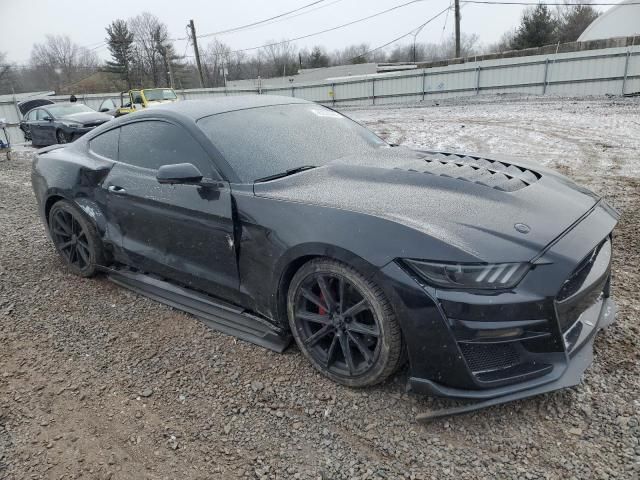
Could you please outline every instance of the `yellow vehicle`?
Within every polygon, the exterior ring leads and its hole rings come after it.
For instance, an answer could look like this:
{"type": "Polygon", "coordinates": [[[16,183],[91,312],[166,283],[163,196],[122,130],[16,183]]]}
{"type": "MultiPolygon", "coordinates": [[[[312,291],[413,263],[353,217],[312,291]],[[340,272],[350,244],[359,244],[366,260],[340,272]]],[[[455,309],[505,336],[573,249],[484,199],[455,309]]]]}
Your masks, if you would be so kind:
{"type": "Polygon", "coordinates": [[[149,89],[137,89],[126,92],[121,92],[121,106],[115,110],[114,116],[120,116],[144,108],[151,108],[158,105],[178,101],[178,98],[174,90],[170,88],[151,88],[149,89]]]}

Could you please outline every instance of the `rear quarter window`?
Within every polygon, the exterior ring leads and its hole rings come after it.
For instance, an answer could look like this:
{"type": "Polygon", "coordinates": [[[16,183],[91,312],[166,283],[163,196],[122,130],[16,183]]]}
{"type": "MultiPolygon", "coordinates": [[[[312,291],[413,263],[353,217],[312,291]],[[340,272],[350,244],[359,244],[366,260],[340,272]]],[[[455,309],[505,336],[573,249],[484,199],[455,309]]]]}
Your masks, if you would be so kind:
{"type": "Polygon", "coordinates": [[[120,127],[115,129],[110,130],[97,136],[90,140],[89,145],[90,151],[100,156],[113,160],[118,160],[118,147],[120,131],[120,127]]]}

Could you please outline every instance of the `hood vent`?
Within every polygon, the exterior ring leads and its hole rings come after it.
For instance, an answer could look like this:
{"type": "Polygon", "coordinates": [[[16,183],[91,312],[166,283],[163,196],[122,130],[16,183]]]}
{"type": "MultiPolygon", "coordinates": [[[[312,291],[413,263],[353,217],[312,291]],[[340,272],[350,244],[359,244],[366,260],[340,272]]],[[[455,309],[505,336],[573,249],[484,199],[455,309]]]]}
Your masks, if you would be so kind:
{"type": "MultiPolygon", "coordinates": [[[[440,176],[453,178],[482,185],[506,192],[514,192],[534,183],[540,178],[540,174],[531,170],[508,163],[478,157],[439,152],[423,152],[420,158],[426,162],[426,169],[422,172],[440,176]]],[[[414,169],[408,169],[412,171],[419,171],[414,169]]]]}

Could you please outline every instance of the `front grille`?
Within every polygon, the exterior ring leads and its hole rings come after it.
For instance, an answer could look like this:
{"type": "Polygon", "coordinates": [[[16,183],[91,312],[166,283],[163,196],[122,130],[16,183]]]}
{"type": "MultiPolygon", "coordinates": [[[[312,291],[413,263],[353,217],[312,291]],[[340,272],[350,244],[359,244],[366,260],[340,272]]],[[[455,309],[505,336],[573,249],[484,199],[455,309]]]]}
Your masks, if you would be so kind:
{"type": "Polygon", "coordinates": [[[500,344],[475,344],[459,343],[460,349],[471,371],[475,373],[504,369],[508,368],[520,363],[520,355],[512,343],[500,344]]]}

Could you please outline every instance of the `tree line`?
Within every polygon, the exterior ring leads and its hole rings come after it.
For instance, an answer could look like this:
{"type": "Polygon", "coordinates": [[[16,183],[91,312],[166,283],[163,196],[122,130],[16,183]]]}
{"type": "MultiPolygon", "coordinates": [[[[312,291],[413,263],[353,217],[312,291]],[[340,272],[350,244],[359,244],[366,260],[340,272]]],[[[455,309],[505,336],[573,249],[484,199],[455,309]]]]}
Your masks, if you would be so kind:
{"type": "MultiPolygon", "coordinates": [[[[105,29],[105,42],[111,57],[105,63],[99,60],[95,47],[81,47],[68,36],[47,35],[44,42],[33,44],[29,65],[19,66],[6,62],[6,55],[0,52],[0,93],[53,90],[59,93],[88,93],[121,90],[137,87],[156,87],[195,88],[199,86],[199,77],[191,52],[178,53],[165,23],[147,11],[131,18],[114,20],[105,29]]],[[[354,44],[331,52],[320,45],[299,50],[293,42],[269,40],[268,45],[252,53],[234,50],[228,45],[216,38],[201,46],[201,59],[205,87],[221,87],[228,81],[261,77],[291,76],[303,69],[372,62],[429,62],[455,57],[455,42],[453,37],[443,37],[440,42],[399,44],[388,50],[375,50],[367,43],[354,44]]],[[[461,38],[461,56],[470,56],[575,41],[584,30],[599,14],[590,4],[560,6],[553,10],[546,5],[541,4],[524,10],[518,26],[504,34],[498,43],[481,46],[479,37],[474,34],[463,34],[461,38]]]]}

